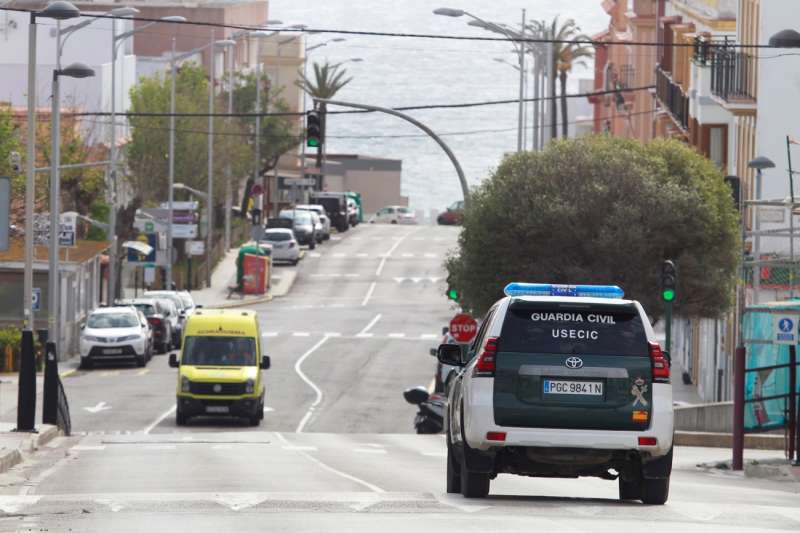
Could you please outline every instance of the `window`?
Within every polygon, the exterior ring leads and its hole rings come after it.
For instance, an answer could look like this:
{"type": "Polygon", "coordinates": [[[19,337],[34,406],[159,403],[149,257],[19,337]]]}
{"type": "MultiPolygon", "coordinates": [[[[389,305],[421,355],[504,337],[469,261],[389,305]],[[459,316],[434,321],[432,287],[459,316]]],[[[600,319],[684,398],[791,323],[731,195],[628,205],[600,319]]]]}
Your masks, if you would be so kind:
{"type": "Polygon", "coordinates": [[[723,126],[709,127],[709,142],[708,157],[719,167],[724,169],[727,163],[725,155],[726,155],[726,144],[727,142],[726,127],[723,126]]]}
{"type": "Polygon", "coordinates": [[[256,349],[255,340],[250,337],[212,336],[188,336],[185,340],[185,345],[182,357],[181,363],[186,365],[207,366],[256,366],[256,349]]]}
{"type": "Polygon", "coordinates": [[[101,313],[90,315],[86,326],[90,328],[101,329],[128,328],[139,326],[138,316],[130,312],[126,313],[101,313]]]}

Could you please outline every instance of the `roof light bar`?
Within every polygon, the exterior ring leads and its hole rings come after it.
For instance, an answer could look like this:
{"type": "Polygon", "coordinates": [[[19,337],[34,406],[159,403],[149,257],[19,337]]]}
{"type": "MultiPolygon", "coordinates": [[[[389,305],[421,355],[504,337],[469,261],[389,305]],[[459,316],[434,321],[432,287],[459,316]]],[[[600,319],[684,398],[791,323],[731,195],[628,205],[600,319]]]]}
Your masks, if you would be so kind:
{"type": "Polygon", "coordinates": [[[525,283],[515,282],[507,285],[504,290],[505,295],[513,297],[518,296],[555,296],[609,298],[620,299],[624,297],[624,292],[620,287],[613,285],[573,285],[553,284],[525,283]]]}

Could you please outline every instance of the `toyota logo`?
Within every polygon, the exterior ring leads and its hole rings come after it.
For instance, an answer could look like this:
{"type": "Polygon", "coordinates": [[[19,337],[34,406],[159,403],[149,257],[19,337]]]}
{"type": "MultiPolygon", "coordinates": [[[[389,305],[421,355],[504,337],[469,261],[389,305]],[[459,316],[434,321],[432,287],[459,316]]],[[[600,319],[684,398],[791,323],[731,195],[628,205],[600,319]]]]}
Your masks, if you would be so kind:
{"type": "Polygon", "coordinates": [[[215,384],[213,387],[213,391],[216,393],[220,393],[222,390],[222,388],[220,384],[215,384]]]}
{"type": "Polygon", "coordinates": [[[565,364],[566,367],[573,369],[578,369],[582,367],[583,367],[583,362],[581,358],[572,356],[566,359],[565,364]]]}

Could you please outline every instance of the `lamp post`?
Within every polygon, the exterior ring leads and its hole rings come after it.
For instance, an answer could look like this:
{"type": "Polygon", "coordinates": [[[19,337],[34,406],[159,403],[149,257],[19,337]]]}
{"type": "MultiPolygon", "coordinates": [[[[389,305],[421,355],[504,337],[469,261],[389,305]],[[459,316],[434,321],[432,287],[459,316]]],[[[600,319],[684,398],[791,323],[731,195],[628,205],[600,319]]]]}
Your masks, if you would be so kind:
{"type": "MultiPolygon", "coordinates": [[[[759,304],[760,282],[760,269],[758,263],[760,259],[760,228],[759,205],[753,207],[753,226],[755,230],[754,256],[755,262],[753,285],[754,291],[753,300],[755,304],[759,304]]],[[[768,158],[763,156],[759,156],[749,162],[748,167],[756,170],[756,200],[762,200],[762,170],[775,167],[775,163],[768,158]]],[[[790,240],[793,240],[793,235],[790,235],[790,240]]]]}
{"type": "Polygon", "coordinates": [[[50,208],[49,266],[48,285],[48,341],[58,344],[60,340],[60,332],[58,316],[60,295],[59,286],[59,241],[60,195],[60,77],[83,78],[94,76],[94,70],[81,63],[73,63],[65,68],[54,70],[52,80],[51,136],[52,143],[51,150],[51,169],[49,202],[50,208]]]}
{"type": "Polygon", "coordinates": [[[527,46],[524,40],[526,37],[526,10],[522,9],[522,22],[520,31],[513,30],[502,25],[487,21],[467,11],[458,9],[444,8],[438,8],[433,11],[433,14],[457,18],[465,15],[472,19],[467,25],[477,27],[503,35],[512,39],[522,40],[518,43],[513,41],[515,51],[518,55],[519,73],[519,88],[517,152],[521,152],[523,148],[523,134],[525,107],[525,87],[526,83],[525,74],[525,55],[527,46]]]}
{"type": "Polygon", "coordinates": [[[117,204],[117,183],[116,174],[117,170],[116,101],[116,81],[117,59],[119,47],[126,39],[159,23],[180,22],[186,22],[185,16],[166,16],[117,35],[116,30],[116,18],[112,22],[112,53],[111,76],[111,98],[109,153],[109,193],[111,206],[109,219],[111,244],[109,256],[109,270],[108,293],[107,298],[109,302],[113,301],[117,292],[117,237],[116,232],[117,204]]]}

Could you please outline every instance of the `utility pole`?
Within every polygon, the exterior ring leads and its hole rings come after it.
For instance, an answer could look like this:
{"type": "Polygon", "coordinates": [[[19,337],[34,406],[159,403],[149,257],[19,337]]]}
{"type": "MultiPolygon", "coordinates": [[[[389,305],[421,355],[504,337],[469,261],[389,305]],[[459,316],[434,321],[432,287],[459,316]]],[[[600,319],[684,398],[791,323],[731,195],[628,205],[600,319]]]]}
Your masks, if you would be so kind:
{"type": "MultiPolygon", "coordinates": [[[[225,188],[224,241],[224,251],[227,252],[231,246],[231,225],[232,179],[232,169],[229,157],[225,172],[225,188]]],[[[228,115],[233,114],[233,92],[234,88],[233,71],[233,54],[236,47],[229,47],[228,52],[229,77],[228,98],[228,115]]],[[[226,122],[230,122],[230,115],[226,122]]]]}
{"type": "Polygon", "coordinates": [[[175,156],[175,133],[176,93],[176,38],[172,36],[172,49],[170,99],[169,153],[168,186],[168,210],[166,264],[166,278],[167,290],[172,290],[173,282],[173,215],[175,156]]]}
{"type": "MultiPolygon", "coordinates": [[[[517,152],[522,152],[524,146],[523,142],[525,107],[526,73],[525,62],[526,44],[524,41],[519,43],[518,49],[519,53],[519,72],[520,76],[519,91],[518,118],[518,129],[517,152]]],[[[524,39],[525,34],[526,14],[526,10],[522,9],[521,35],[524,39]]]]}
{"type": "Polygon", "coordinates": [[[211,287],[212,250],[213,246],[213,197],[214,153],[214,119],[213,114],[214,110],[215,88],[216,52],[215,41],[215,30],[212,28],[210,45],[209,96],[208,106],[209,110],[208,125],[208,156],[207,196],[206,263],[206,287],[211,287]]]}

